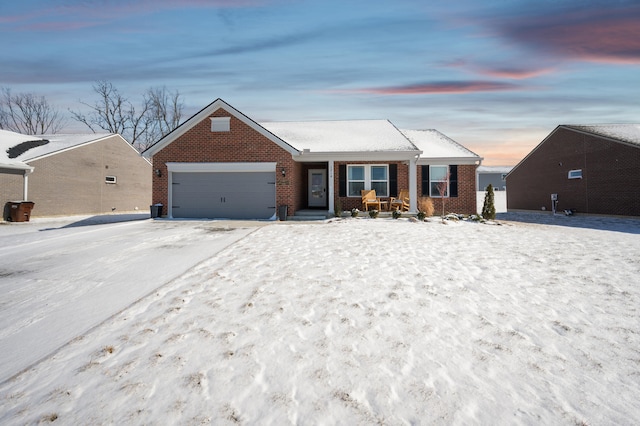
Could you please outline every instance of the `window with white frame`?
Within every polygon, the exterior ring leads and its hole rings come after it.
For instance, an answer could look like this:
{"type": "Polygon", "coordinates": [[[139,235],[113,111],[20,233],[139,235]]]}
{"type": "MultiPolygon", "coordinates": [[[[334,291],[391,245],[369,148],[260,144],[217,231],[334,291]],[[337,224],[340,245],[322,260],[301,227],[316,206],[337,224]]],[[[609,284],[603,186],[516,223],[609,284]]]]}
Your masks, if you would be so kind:
{"type": "Polygon", "coordinates": [[[429,167],[430,191],[430,196],[438,198],[439,197],[449,197],[449,178],[448,174],[449,170],[449,166],[444,165],[442,166],[433,166],[433,165],[429,167]],[[444,194],[440,194],[442,189],[444,189],[444,194]]]}
{"type": "Polygon", "coordinates": [[[348,196],[353,197],[361,197],[361,190],[375,190],[377,196],[383,197],[387,197],[389,193],[389,178],[388,165],[347,165],[347,186],[348,196]]]}
{"type": "Polygon", "coordinates": [[[568,179],[581,179],[582,177],[582,171],[581,169],[578,169],[574,170],[570,170],[568,173],[568,179]]]}

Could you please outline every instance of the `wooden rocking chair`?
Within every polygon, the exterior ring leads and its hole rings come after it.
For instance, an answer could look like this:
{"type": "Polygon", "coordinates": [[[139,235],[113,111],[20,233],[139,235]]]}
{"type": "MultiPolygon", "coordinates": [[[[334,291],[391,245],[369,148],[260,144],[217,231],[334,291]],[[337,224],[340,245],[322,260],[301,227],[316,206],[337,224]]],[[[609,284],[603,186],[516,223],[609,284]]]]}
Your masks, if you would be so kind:
{"type": "Polygon", "coordinates": [[[366,211],[368,211],[369,206],[375,206],[379,212],[381,209],[381,199],[377,198],[375,190],[361,190],[362,202],[362,208],[366,211]]]}
{"type": "Polygon", "coordinates": [[[402,189],[397,197],[391,197],[389,203],[389,208],[391,211],[396,210],[405,211],[409,211],[410,207],[409,202],[409,191],[406,189],[402,189]]]}

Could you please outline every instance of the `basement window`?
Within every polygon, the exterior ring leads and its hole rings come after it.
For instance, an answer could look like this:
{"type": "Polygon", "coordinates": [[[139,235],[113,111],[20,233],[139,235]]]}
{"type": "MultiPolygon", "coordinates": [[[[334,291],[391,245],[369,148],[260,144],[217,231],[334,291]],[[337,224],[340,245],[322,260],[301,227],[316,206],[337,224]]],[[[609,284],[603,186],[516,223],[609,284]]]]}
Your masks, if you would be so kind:
{"type": "Polygon", "coordinates": [[[574,170],[570,170],[568,173],[568,179],[581,179],[582,177],[582,170],[580,169],[576,169],[574,170]]]}
{"type": "Polygon", "coordinates": [[[116,176],[106,176],[105,179],[105,183],[110,184],[116,184],[117,178],[116,180],[116,176]]]}
{"type": "Polygon", "coordinates": [[[230,117],[212,117],[211,120],[211,131],[214,132],[229,132],[230,130],[230,117]]]}

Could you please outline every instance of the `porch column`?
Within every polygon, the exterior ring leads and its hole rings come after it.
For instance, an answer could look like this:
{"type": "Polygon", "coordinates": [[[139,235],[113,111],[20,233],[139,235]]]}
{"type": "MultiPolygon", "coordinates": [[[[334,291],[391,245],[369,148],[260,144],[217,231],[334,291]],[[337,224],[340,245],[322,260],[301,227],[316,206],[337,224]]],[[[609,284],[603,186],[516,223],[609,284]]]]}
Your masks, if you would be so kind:
{"type": "Polygon", "coordinates": [[[334,195],[335,191],[334,184],[334,161],[330,160],[328,163],[328,180],[327,184],[328,188],[328,207],[329,212],[334,212],[334,195]]]}
{"type": "Polygon", "coordinates": [[[410,212],[417,212],[417,199],[418,195],[417,184],[417,157],[413,157],[409,162],[409,182],[410,204],[410,212]]]}

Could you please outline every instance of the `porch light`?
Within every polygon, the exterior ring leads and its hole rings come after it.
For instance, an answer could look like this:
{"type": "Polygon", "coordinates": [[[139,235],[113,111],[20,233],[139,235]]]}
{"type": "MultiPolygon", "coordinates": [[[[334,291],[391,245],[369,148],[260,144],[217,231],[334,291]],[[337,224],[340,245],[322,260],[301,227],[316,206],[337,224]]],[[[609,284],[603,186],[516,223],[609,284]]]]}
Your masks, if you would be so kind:
{"type": "Polygon", "coordinates": [[[286,172],[284,168],[282,168],[281,171],[281,173],[283,177],[286,176],[286,172]]]}
{"type": "Polygon", "coordinates": [[[160,169],[156,169],[155,172],[156,176],[161,177],[162,175],[162,171],[160,169]]]}

